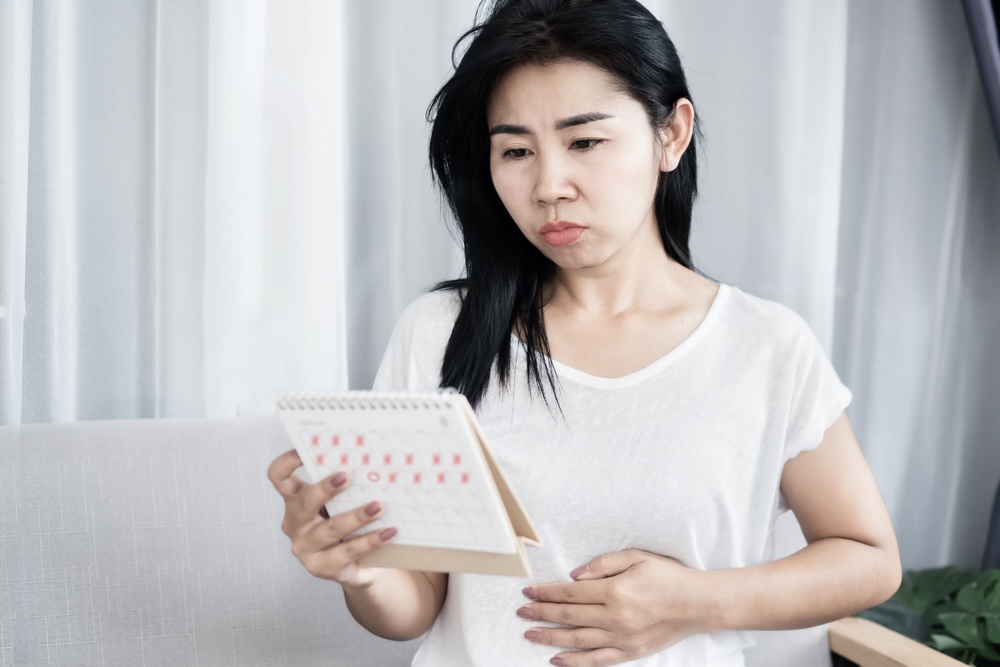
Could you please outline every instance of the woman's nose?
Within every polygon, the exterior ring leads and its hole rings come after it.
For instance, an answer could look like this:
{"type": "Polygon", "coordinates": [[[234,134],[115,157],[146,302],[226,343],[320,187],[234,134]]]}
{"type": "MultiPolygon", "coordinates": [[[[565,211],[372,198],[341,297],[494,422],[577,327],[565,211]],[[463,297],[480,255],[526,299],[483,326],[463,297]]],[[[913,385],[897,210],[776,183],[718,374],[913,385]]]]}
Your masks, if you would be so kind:
{"type": "Polygon", "coordinates": [[[576,191],[571,172],[571,166],[565,158],[551,154],[545,155],[540,155],[536,161],[535,187],[533,194],[536,204],[545,205],[575,198],[576,191]]]}

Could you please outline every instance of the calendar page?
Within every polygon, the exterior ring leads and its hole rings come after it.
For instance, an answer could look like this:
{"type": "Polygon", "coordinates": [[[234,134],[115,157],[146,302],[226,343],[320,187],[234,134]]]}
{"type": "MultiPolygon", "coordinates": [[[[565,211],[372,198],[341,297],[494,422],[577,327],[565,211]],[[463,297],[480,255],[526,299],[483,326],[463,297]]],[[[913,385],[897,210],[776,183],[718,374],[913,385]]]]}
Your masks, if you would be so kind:
{"type": "Polygon", "coordinates": [[[280,417],[313,483],[341,470],[350,475],[349,485],[326,505],[330,515],[348,512],[377,499],[384,505],[384,515],[358,533],[394,526],[399,530],[392,544],[442,549],[514,554],[518,551],[517,538],[484,451],[473,413],[465,397],[455,393],[397,394],[376,394],[367,391],[324,396],[285,395],[278,401],[280,417]]]}

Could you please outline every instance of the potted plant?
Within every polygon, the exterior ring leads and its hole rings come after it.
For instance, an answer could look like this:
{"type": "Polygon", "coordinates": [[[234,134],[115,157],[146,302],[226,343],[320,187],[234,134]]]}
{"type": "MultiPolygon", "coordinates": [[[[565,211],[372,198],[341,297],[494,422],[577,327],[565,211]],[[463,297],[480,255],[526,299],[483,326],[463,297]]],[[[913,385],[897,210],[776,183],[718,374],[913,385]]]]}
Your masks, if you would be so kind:
{"type": "Polygon", "coordinates": [[[991,569],[980,572],[951,566],[906,572],[900,588],[889,601],[860,613],[859,615],[930,646],[967,664],[979,667],[1000,667],[1000,569],[991,569]]]}

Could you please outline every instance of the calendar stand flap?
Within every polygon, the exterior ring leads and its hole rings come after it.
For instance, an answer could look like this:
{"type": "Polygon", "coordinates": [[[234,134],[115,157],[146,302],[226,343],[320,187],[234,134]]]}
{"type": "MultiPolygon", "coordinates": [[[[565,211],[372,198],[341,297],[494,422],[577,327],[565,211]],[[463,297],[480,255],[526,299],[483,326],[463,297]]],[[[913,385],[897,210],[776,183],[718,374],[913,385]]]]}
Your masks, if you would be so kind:
{"type": "MultiPolygon", "coordinates": [[[[475,419],[468,419],[475,432],[477,440],[488,466],[515,534],[518,544],[518,548],[522,548],[521,543],[526,543],[531,546],[542,547],[542,542],[535,528],[499,466],[495,462],[494,458],[487,445],[485,437],[475,419]]],[[[463,401],[465,407],[470,414],[472,410],[467,401],[463,401]]]]}
{"type": "Polygon", "coordinates": [[[521,539],[515,540],[517,551],[511,554],[505,554],[458,549],[388,544],[359,558],[359,563],[366,566],[450,573],[459,572],[522,577],[526,578],[531,576],[531,570],[524,545],[521,539]]]}

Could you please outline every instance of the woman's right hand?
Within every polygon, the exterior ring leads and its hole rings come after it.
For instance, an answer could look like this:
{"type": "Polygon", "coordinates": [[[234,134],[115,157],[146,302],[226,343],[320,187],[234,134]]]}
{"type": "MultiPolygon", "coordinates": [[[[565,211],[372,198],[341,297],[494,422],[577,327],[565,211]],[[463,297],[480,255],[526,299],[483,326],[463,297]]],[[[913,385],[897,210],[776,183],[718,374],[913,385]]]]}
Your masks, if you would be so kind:
{"type": "Polygon", "coordinates": [[[378,519],[383,513],[383,506],[377,501],[351,511],[327,518],[323,510],[324,504],[345,489],[349,481],[346,473],[338,472],[314,484],[307,484],[293,473],[303,464],[296,451],[290,450],[277,457],[268,468],[268,477],[285,502],[285,513],[282,523],[282,531],[292,540],[292,552],[313,576],[335,581],[343,586],[361,588],[371,585],[378,570],[357,565],[358,558],[383,546],[397,534],[395,528],[373,531],[344,541],[345,536],[378,519]]]}

